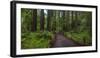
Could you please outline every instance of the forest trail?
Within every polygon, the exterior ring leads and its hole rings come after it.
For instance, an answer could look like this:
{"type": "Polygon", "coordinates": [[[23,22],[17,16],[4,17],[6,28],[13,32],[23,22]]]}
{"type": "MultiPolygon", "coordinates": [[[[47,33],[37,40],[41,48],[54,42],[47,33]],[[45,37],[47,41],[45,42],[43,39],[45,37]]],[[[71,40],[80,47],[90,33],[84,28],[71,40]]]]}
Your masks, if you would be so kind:
{"type": "Polygon", "coordinates": [[[72,40],[68,38],[64,37],[64,35],[60,34],[56,34],[55,41],[54,39],[53,43],[51,47],[70,47],[77,46],[81,46],[72,40]]]}

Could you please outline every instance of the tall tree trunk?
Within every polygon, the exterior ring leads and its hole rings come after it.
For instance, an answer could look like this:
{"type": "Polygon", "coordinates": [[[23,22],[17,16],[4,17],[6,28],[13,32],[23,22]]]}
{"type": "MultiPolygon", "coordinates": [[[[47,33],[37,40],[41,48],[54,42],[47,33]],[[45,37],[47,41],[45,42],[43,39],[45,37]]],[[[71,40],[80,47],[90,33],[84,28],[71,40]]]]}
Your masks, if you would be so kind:
{"type": "Polygon", "coordinates": [[[78,29],[78,13],[79,12],[75,11],[75,18],[74,23],[75,21],[74,28],[77,33],[78,29]]]}
{"type": "Polygon", "coordinates": [[[65,18],[65,11],[62,11],[62,17],[63,23],[62,21],[63,27],[62,25],[63,30],[61,31],[65,31],[66,29],[65,30],[66,26],[65,23],[66,25],[65,18]]]}
{"type": "Polygon", "coordinates": [[[33,16],[32,20],[32,24],[31,31],[33,32],[37,30],[37,9],[33,9],[33,13],[32,18],[33,16]]]}
{"type": "Polygon", "coordinates": [[[71,22],[70,17],[70,12],[69,11],[65,11],[65,30],[66,32],[70,30],[71,29],[70,20],[71,22]]]}
{"type": "Polygon", "coordinates": [[[60,22],[60,12],[61,11],[57,10],[56,15],[57,19],[56,17],[56,29],[58,33],[60,27],[59,24],[60,26],[59,20],[60,22]]]}
{"type": "Polygon", "coordinates": [[[71,11],[71,28],[73,31],[74,25],[74,11],[71,11]]]}
{"type": "Polygon", "coordinates": [[[40,20],[40,30],[42,30],[43,32],[44,28],[44,22],[45,20],[44,15],[44,11],[45,10],[41,9],[41,13],[40,20]]]}
{"type": "Polygon", "coordinates": [[[48,10],[47,15],[47,30],[50,31],[51,29],[51,20],[52,14],[52,10],[48,10]]]}
{"type": "Polygon", "coordinates": [[[53,17],[51,18],[53,18],[51,26],[52,31],[56,31],[56,10],[51,11],[53,12],[53,17]]]}

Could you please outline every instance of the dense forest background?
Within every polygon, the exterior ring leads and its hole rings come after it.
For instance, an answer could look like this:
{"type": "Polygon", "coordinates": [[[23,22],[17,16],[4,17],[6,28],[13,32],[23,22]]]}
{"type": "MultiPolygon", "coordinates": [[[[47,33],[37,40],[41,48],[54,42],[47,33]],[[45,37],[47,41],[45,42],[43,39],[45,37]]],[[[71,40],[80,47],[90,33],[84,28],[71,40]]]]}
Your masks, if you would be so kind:
{"type": "MultiPolygon", "coordinates": [[[[21,11],[21,48],[24,49],[39,48],[48,48],[53,47],[54,43],[56,40],[56,35],[59,34],[63,35],[66,38],[70,39],[79,44],[79,45],[76,46],[91,46],[92,44],[92,12],[86,11],[79,11],[63,10],[52,10],[48,9],[50,10],[46,9],[32,9],[22,8],[21,11]]],[[[67,45],[66,43],[65,45],[67,45]]]]}

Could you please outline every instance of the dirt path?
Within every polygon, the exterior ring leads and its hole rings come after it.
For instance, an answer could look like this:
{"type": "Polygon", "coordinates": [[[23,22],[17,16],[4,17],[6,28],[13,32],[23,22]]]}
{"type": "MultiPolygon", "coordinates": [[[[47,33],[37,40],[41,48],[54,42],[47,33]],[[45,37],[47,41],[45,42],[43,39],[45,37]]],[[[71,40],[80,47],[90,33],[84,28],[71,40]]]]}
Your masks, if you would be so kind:
{"type": "Polygon", "coordinates": [[[64,37],[63,35],[59,34],[57,34],[54,42],[52,46],[53,47],[68,47],[79,46],[79,45],[72,40],[64,37]]]}

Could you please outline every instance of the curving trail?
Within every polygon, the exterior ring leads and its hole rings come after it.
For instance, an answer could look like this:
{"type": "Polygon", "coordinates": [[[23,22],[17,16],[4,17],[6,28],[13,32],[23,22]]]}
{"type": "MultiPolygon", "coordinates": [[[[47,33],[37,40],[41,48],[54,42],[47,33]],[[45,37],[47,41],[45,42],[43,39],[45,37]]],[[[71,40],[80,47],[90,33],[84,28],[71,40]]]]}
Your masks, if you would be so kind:
{"type": "Polygon", "coordinates": [[[72,40],[65,37],[61,34],[56,34],[56,36],[51,47],[70,47],[77,46],[81,46],[72,40]]]}

